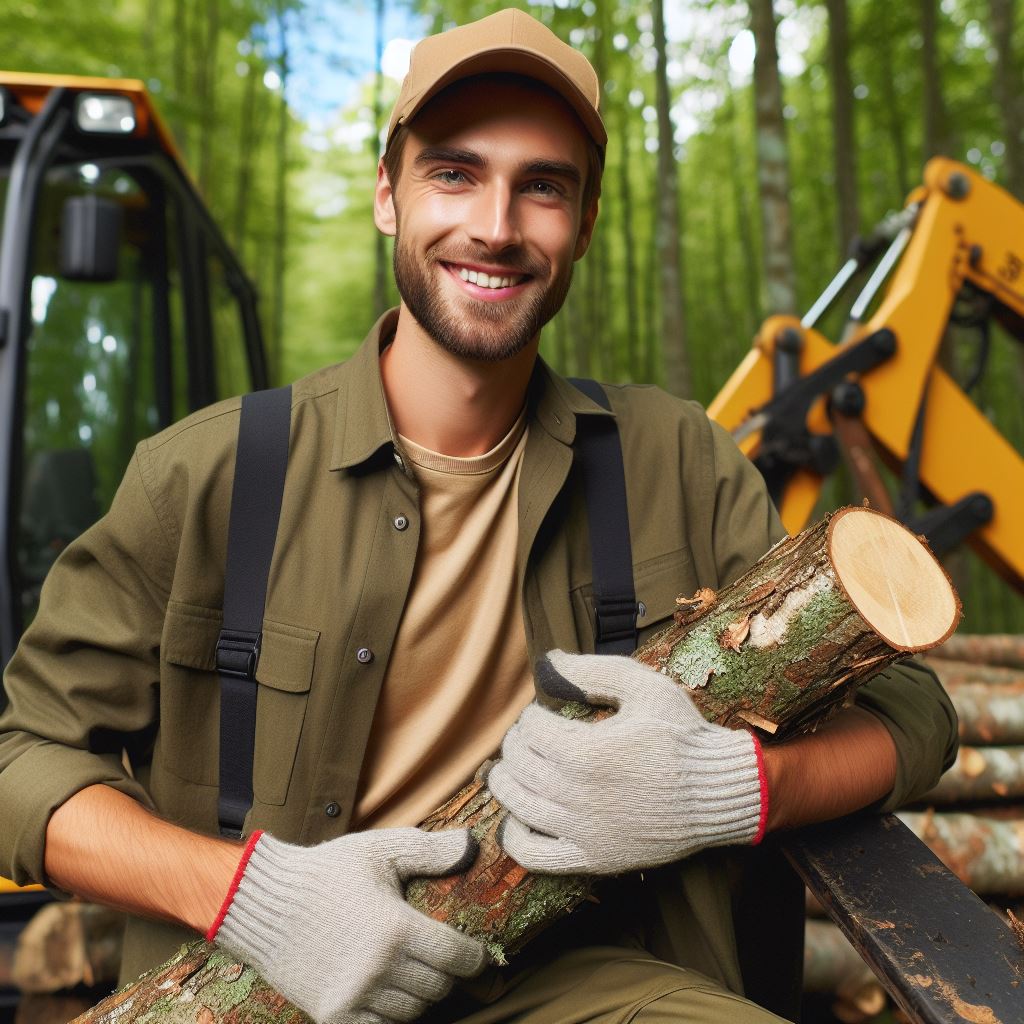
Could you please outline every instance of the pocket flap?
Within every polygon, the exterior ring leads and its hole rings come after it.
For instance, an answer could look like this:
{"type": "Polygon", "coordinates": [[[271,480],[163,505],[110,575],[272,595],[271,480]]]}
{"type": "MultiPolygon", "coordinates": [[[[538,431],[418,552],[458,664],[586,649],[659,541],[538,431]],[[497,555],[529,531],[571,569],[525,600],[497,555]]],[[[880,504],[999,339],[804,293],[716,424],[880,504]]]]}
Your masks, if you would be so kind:
{"type": "MultiPolygon", "coordinates": [[[[258,682],[271,688],[293,693],[307,692],[310,688],[315,662],[315,653],[320,635],[319,631],[264,619],[260,658],[256,672],[258,682]]],[[[161,644],[162,656],[168,663],[211,672],[216,670],[216,647],[221,628],[221,612],[171,601],[167,608],[161,644]]]]}

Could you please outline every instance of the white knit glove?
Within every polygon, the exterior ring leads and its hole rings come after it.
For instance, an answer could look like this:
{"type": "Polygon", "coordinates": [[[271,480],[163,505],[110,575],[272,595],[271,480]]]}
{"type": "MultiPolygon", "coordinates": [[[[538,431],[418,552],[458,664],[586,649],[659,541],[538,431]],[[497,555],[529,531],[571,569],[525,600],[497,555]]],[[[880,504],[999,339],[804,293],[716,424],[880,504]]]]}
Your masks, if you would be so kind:
{"type": "Polygon", "coordinates": [[[469,868],[478,847],[468,830],[429,832],[409,827],[356,832],[312,847],[293,846],[258,831],[250,839],[221,914],[206,936],[256,969],[272,985],[319,1024],[382,1024],[412,1021],[448,992],[456,977],[471,977],[483,968],[486,956],[483,943],[414,909],[403,897],[404,882],[413,877],[445,875],[469,868]]]}
{"type": "Polygon", "coordinates": [[[767,794],[759,743],[752,733],[708,723],[682,689],[660,673],[626,657],[570,654],[555,650],[537,664],[536,679],[539,690],[560,700],[617,707],[616,714],[597,723],[569,719],[536,703],[529,705],[504,737],[500,759],[486,781],[493,795],[509,812],[498,838],[505,851],[524,868],[541,873],[617,874],[678,860],[709,846],[760,842],[767,813],[767,794]]]}

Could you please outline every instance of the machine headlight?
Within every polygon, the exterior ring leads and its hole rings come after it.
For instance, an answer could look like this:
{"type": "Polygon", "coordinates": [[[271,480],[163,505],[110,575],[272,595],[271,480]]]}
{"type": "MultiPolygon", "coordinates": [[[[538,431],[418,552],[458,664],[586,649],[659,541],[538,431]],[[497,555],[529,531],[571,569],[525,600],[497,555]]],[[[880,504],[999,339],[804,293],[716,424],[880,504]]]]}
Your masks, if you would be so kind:
{"type": "Polygon", "coordinates": [[[83,132],[102,134],[130,134],[137,127],[133,102],[128,97],[109,94],[82,94],[76,100],[75,115],[77,126],[83,132]]]}

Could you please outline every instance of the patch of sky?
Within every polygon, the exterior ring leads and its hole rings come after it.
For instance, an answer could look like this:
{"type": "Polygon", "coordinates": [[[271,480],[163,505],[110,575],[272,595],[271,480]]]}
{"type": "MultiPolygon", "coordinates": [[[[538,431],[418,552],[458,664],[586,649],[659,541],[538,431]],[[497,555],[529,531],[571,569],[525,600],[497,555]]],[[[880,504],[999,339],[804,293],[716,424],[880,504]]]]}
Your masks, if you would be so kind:
{"type": "Polygon", "coordinates": [[[31,294],[32,318],[35,323],[41,324],[45,321],[50,301],[57,290],[57,283],[54,278],[45,276],[37,276],[32,279],[31,294]]]}

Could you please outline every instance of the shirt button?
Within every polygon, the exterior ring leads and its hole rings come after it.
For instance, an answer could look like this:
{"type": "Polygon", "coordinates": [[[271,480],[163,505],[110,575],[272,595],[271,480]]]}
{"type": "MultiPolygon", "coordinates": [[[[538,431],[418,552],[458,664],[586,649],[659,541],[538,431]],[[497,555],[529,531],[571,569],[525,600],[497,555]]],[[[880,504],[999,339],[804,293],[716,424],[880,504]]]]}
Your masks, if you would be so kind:
{"type": "Polygon", "coordinates": [[[404,462],[400,454],[396,450],[394,453],[394,460],[398,466],[404,469],[404,462]]]}
{"type": "Polygon", "coordinates": [[[341,809],[338,803],[332,801],[327,804],[324,809],[325,815],[331,818],[335,818],[339,816],[341,812],[341,809]]]}
{"type": "Polygon", "coordinates": [[[399,531],[403,531],[409,526],[409,519],[404,515],[399,513],[393,520],[394,528],[399,531]]]}
{"type": "Polygon", "coordinates": [[[369,648],[363,647],[358,649],[356,656],[358,662],[362,664],[367,664],[371,662],[374,656],[372,651],[369,648]]]}

